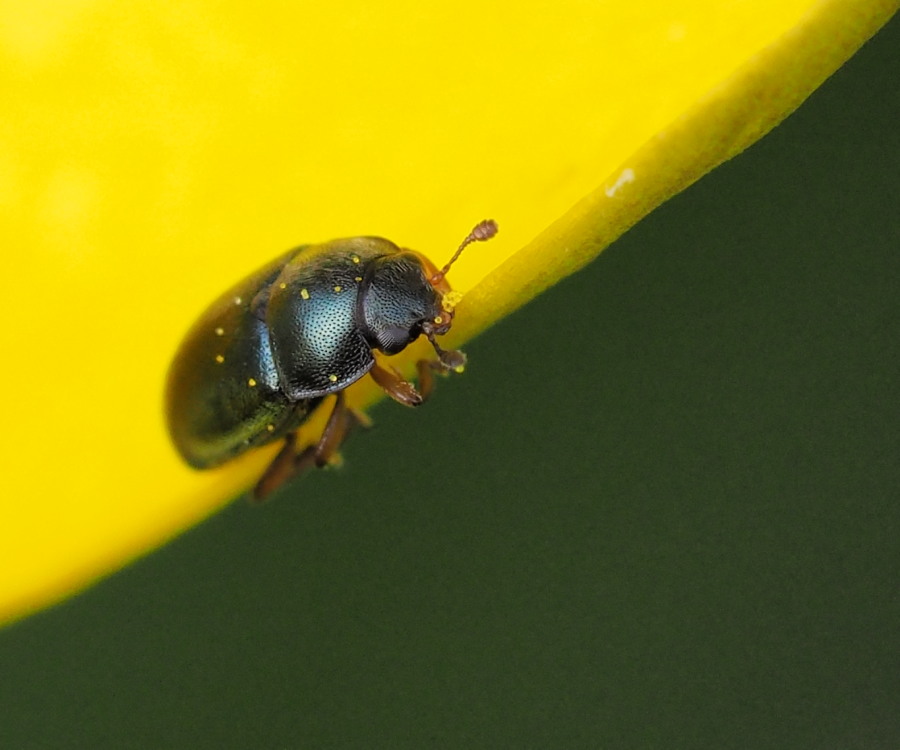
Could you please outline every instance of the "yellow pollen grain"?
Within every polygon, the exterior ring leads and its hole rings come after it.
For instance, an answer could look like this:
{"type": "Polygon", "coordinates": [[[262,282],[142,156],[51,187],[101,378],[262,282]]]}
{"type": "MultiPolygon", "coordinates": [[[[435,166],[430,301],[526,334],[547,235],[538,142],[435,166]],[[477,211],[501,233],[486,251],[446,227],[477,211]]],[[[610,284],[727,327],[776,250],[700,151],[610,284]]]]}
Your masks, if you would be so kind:
{"type": "Polygon", "coordinates": [[[279,288],[283,290],[284,288],[285,290],[287,286],[286,283],[283,282],[279,284],[279,288]]]}
{"type": "Polygon", "coordinates": [[[275,428],[273,424],[268,424],[266,427],[267,431],[272,432],[273,432],[275,428]]]}
{"type": "Polygon", "coordinates": [[[351,256],[351,259],[353,263],[358,264],[360,263],[360,258],[359,256],[355,254],[351,256]]]}
{"type": "Polygon", "coordinates": [[[465,370],[465,366],[461,365],[454,368],[453,368],[456,373],[462,374],[465,370]]]}
{"type": "Polygon", "coordinates": [[[452,312],[456,305],[458,305],[464,295],[461,292],[453,290],[444,295],[442,299],[442,308],[448,312],[452,312]]]}
{"type": "Polygon", "coordinates": [[[334,292],[338,293],[342,291],[342,287],[339,285],[337,285],[333,287],[334,291],[334,292]]]}
{"type": "Polygon", "coordinates": [[[440,316],[436,316],[433,320],[434,323],[439,325],[443,323],[444,322],[442,317],[440,316]]]}
{"type": "Polygon", "coordinates": [[[224,334],[224,329],[218,326],[215,330],[215,334],[218,336],[223,336],[224,334]]]}
{"type": "Polygon", "coordinates": [[[338,377],[334,374],[332,374],[328,376],[329,381],[333,383],[338,381],[338,377]]]}
{"type": "Polygon", "coordinates": [[[257,381],[253,378],[249,378],[248,381],[248,386],[253,387],[257,386],[257,381]]]}
{"type": "Polygon", "coordinates": [[[242,297],[238,296],[237,295],[234,299],[234,304],[238,306],[242,304],[242,297]]]}
{"type": "Polygon", "coordinates": [[[307,300],[310,298],[310,294],[306,288],[304,288],[300,290],[300,295],[302,299],[307,300]]]}
{"type": "Polygon", "coordinates": [[[219,354],[215,356],[215,361],[220,364],[224,362],[225,360],[224,356],[220,354],[219,354]]]}
{"type": "Polygon", "coordinates": [[[356,282],[360,282],[362,281],[362,277],[360,276],[356,276],[355,279],[356,282]]]}

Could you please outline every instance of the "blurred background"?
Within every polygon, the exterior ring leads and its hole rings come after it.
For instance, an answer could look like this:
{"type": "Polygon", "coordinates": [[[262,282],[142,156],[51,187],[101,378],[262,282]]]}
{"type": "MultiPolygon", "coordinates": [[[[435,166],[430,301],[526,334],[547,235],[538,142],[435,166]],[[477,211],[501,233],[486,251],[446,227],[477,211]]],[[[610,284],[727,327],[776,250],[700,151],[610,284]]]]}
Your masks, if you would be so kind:
{"type": "Polygon", "coordinates": [[[900,23],[896,18],[773,134],[646,218],[587,268],[470,344],[466,375],[441,381],[434,399],[416,413],[385,402],[373,412],[376,428],[349,441],[344,469],[308,476],[259,509],[240,502],[71,601],[0,631],[0,748],[537,747],[895,748],[900,746],[900,240],[900,23]]]}

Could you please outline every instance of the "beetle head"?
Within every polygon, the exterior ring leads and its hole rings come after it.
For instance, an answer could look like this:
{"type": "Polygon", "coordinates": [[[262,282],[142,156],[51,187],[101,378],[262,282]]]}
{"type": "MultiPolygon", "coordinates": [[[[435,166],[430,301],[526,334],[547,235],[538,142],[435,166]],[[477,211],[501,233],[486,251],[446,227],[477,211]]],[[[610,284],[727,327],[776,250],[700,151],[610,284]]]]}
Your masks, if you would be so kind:
{"type": "Polygon", "coordinates": [[[446,334],[452,325],[453,311],[444,302],[444,296],[451,291],[445,276],[465,247],[473,242],[488,240],[497,233],[497,225],[492,219],[478,224],[466,237],[446,265],[439,269],[424,256],[411,250],[375,258],[367,270],[362,293],[359,298],[358,316],[369,344],[389,355],[397,353],[422,335],[426,336],[434,348],[443,367],[458,370],[465,364],[465,357],[462,352],[442,349],[434,337],[446,334]]]}
{"type": "Polygon", "coordinates": [[[359,301],[359,319],[367,339],[372,347],[380,350],[387,354],[396,354],[425,332],[422,326],[439,318],[443,321],[442,298],[441,292],[430,283],[420,255],[409,250],[374,258],[368,267],[359,301]]]}

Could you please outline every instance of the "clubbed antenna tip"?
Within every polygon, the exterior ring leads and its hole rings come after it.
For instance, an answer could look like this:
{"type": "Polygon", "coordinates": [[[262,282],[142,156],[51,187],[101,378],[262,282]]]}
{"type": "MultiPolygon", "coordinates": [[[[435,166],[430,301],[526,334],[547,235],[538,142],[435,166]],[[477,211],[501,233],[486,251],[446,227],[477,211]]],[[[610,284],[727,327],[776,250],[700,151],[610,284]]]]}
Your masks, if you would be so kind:
{"type": "Polygon", "coordinates": [[[430,281],[434,283],[441,280],[446,274],[465,248],[470,244],[477,241],[485,241],[494,237],[498,232],[498,225],[493,219],[487,219],[482,221],[475,226],[462,242],[449,261],[430,281]]]}
{"type": "Polygon", "coordinates": [[[498,225],[494,220],[490,219],[482,221],[474,227],[462,245],[467,244],[467,241],[485,241],[495,236],[498,232],[498,225]]]}

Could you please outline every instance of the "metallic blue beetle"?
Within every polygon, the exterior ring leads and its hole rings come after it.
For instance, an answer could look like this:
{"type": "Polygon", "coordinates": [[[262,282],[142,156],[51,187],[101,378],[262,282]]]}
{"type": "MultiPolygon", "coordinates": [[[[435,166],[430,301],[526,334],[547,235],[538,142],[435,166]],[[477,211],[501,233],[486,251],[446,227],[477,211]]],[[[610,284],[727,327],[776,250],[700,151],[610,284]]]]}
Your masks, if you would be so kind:
{"type": "Polygon", "coordinates": [[[450,330],[453,314],[444,297],[451,290],[444,276],[466,245],[494,237],[498,225],[489,219],[476,226],[441,270],[417,252],[402,249],[384,238],[367,237],[343,239],[294,249],[250,275],[214,302],[187,333],[168,372],[165,404],[168,427],[176,448],[187,463],[199,469],[215,467],[254,447],[282,440],[285,445],[254,488],[253,497],[260,500],[309,466],[325,466],[336,453],[350,428],[364,418],[346,407],[342,391],[368,373],[395,401],[415,407],[431,392],[431,371],[459,369],[466,360],[460,351],[443,351],[434,338],[450,330]],[[377,364],[373,352],[397,354],[423,334],[434,345],[438,360],[419,362],[419,390],[393,370],[377,364]],[[319,442],[298,451],[296,431],[328,394],[336,394],[335,404],[319,442]]]}

